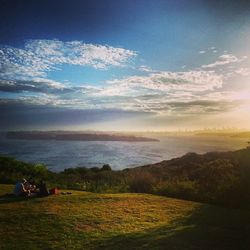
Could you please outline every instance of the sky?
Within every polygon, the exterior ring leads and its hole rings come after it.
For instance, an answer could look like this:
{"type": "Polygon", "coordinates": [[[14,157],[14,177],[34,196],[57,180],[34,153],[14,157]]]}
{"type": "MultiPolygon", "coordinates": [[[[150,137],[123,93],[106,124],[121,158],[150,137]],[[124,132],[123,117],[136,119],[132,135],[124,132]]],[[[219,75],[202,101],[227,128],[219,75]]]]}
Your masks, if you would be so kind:
{"type": "Polygon", "coordinates": [[[79,130],[156,131],[213,128],[250,128],[250,2],[241,0],[237,1],[227,0],[178,0],[104,0],[53,0],[0,0],[0,130],[60,129],[79,130]]]}

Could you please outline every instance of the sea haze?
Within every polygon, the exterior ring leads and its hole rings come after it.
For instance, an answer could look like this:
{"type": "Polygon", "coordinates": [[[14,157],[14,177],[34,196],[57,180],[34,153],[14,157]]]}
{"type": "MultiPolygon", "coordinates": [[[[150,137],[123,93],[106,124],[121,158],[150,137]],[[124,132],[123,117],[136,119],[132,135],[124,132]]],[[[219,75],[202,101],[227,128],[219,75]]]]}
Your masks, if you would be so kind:
{"type": "Polygon", "coordinates": [[[225,137],[183,136],[166,136],[154,138],[161,140],[157,142],[129,142],[119,141],[115,142],[111,141],[65,141],[43,140],[18,140],[1,137],[0,146],[0,154],[13,156],[20,160],[28,162],[46,164],[52,171],[60,171],[66,168],[80,166],[93,167],[95,166],[100,167],[104,164],[110,164],[112,168],[116,170],[149,164],[181,156],[189,152],[203,153],[213,151],[223,151],[239,149],[246,146],[246,139],[230,138],[225,137]]]}

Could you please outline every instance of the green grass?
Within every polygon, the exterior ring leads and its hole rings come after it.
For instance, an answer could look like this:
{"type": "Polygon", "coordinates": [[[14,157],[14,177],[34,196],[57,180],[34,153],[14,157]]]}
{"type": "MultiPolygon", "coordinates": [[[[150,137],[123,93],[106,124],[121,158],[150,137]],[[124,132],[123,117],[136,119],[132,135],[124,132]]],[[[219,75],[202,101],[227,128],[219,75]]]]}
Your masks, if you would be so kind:
{"type": "Polygon", "coordinates": [[[43,198],[9,198],[2,195],[12,191],[13,185],[0,185],[0,249],[61,249],[116,249],[120,250],[127,249],[209,249],[249,249],[250,243],[249,237],[250,229],[250,211],[228,209],[204,204],[181,200],[167,198],[159,196],[140,194],[98,194],[76,191],[72,191],[72,195],[56,195],[43,198]]]}

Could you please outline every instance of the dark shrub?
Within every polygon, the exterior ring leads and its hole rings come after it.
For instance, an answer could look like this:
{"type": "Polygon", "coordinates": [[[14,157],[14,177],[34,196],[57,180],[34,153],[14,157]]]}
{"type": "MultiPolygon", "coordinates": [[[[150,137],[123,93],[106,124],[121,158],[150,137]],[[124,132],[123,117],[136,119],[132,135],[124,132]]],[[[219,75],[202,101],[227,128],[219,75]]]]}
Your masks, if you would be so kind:
{"type": "Polygon", "coordinates": [[[152,174],[148,173],[150,172],[139,171],[137,172],[135,172],[129,179],[129,188],[131,192],[142,193],[151,193],[153,192],[153,188],[155,184],[155,179],[152,174]]]}
{"type": "Polygon", "coordinates": [[[108,164],[104,164],[101,169],[101,171],[112,171],[112,169],[110,165],[108,164]]]}

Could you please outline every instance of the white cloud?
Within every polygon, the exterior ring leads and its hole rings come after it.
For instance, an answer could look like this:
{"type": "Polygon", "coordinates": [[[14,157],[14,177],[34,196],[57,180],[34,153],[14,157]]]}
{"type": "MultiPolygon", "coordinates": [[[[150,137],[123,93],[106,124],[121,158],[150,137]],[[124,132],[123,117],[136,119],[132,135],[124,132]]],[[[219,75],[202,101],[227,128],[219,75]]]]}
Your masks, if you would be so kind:
{"type": "Polygon", "coordinates": [[[240,75],[245,76],[249,76],[250,74],[250,69],[248,68],[240,68],[234,71],[234,72],[240,75]]]}
{"type": "Polygon", "coordinates": [[[76,98],[69,98],[71,99],[64,98],[58,95],[43,93],[42,93],[38,95],[23,95],[18,98],[18,100],[22,101],[24,103],[36,105],[42,105],[51,106],[75,108],[77,107],[82,108],[89,108],[90,106],[88,103],[88,102],[81,98],[82,99],[76,98]]]}
{"type": "Polygon", "coordinates": [[[28,80],[10,80],[0,79],[0,91],[5,92],[15,93],[22,92],[31,92],[50,93],[59,93],[63,91],[70,91],[70,87],[69,86],[53,80],[41,78],[33,78],[32,81],[28,80]]]}
{"type": "Polygon", "coordinates": [[[139,71],[145,72],[149,72],[154,73],[152,72],[156,72],[158,71],[154,70],[151,68],[145,65],[141,65],[139,68],[139,71]]]}
{"type": "Polygon", "coordinates": [[[103,45],[86,44],[80,41],[63,42],[56,40],[31,40],[26,43],[25,49],[44,59],[49,58],[49,63],[54,64],[63,64],[63,63],[76,65],[91,66],[98,69],[103,69],[109,66],[121,66],[128,61],[132,57],[136,56],[136,52],[129,50],[103,45]]]}
{"type": "Polygon", "coordinates": [[[205,65],[202,65],[202,68],[213,68],[219,66],[221,66],[233,63],[237,63],[242,61],[248,58],[245,56],[244,56],[241,58],[236,57],[235,55],[229,54],[224,54],[220,56],[219,56],[217,60],[213,63],[205,65]]]}
{"type": "Polygon", "coordinates": [[[168,92],[188,90],[190,92],[200,92],[208,90],[212,90],[216,88],[221,87],[223,80],[222,76],[216,74],[212,71],[198,71],[176,72],[160,71],[162,72],[152,73],[147,76],[133,76],[125,78],[106,81],[109,85],[101,90],[97,95],[106,95],[110,96],[121,95],[131,95],[135,96],[140,94],[168,92]]]}
{"type": "MultiPolygon", "coordinates": [[[[202,108],[204,112],[216,112],[215,103],[220,103],[221,99],[226,103],[229,99],[228,95],[219,91],[223,83],[223,77],[212,71],[199,71],[173,72],[161,71],[163,72],[151,73],[146,76],[132,76],[120,79],[116,79],[108,81],[106,86],[98,89],[89,94],[91,101],[95,103],[98,107],[107,108],[115,107],[125,110],[162,113],[169,114],[172,112],[183,114],[186,112],[191,113],[191,110],[195,110],[200,113],[202,108]],[[210,95],[216,91],[218,95],[210,95]],[[210,109],[206,107],[212,107],[210,109]]],[[[217,111],[218,111],[223,109],[222,104],[217,111]]]]}
{"type": "Polygon", "coordinates": [[[201,54],[203,54],[207,52],[203,50],[202,50],[198,52],[201,54]]]}
{"type": "Polygon", "coordinates": [[[104,45],[86,44],[80,41],[63,42],[58,40],[30,40],[25,43],[24,49],[4,46],[0,47],[0,76],[6,79],[21,79],[29,77],[42,77],[46,76],[47,72],[58,68],[62,64],[67,64],[85,66],[89,66],[98,69],[105,69],[110,66],[123,66],[138,54],[136,52],[122,48],[115,47],[104,45]]]}
{"type": "Polygon", "coordinates": [[[34,83],[42,83],[48,86],[48,87],[61,90],[67,88],[67,85],[60,83],[60,82],[49,79],[41,78],[34,78],[32,79],[34,83]]]}

